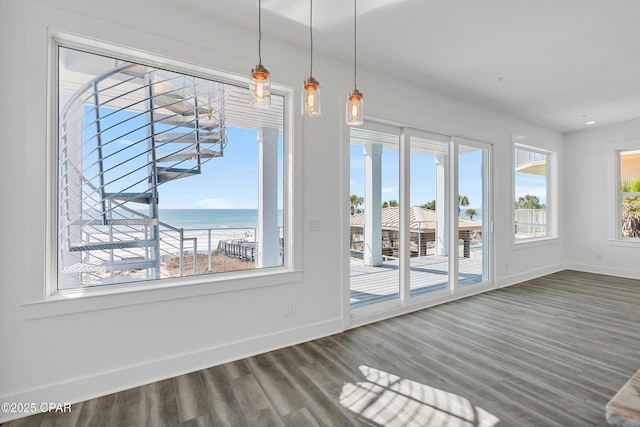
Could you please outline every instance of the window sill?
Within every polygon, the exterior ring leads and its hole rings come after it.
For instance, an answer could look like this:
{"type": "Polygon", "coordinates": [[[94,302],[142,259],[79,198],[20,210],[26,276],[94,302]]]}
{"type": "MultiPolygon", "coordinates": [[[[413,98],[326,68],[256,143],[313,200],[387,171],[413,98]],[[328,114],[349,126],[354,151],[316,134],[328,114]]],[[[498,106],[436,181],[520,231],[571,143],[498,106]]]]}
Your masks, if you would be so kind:
{"type": "Polygon", "coordinates": [[[559,237],[542,237],[540,238],[535,238],[513,242],[512,243],[512,249],[523,249],[531,247],[544,246],[556,244],[560,241],[559,237]]]}
{"type": "Polygon", "coordinates": [[[611,246],[626,247],[636,247],[636,248],[640,247],[640,239],[632,240],[625,240],[609,239],[607,243],[611,246]]]}
{"type": "Polygon", "coordinates": [[[302,271],[293,271],[275,267],[272,271],[250,274],[244,273],[236,275],[230,279],[228,275],[224,279],[213,280],[209,277],[200,277],[188,281],[182,280],[168,280],[161,283],[147,282],[131,286],[108,289],[96,288],[58,292],[45,300],[27,303],[23,304],[27,319],[43,318],[122,307],[129,306],[222,293],[238,291],[262,287],[294,283],[302,281],[303,275],[302,271]]]}

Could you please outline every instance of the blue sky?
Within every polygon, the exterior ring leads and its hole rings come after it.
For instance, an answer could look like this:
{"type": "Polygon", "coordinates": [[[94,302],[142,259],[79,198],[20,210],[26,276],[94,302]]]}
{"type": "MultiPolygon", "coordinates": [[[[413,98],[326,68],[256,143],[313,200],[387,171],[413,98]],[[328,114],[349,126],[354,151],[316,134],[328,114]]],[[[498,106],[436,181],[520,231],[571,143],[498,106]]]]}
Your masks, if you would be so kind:
{"type": "MultiPolygon", "coordinates": [[[[256,209],[258,198],[258,151],[257,134],[255,130],[228,127],[228,142],[222,158],[215,158],[204,164],[202,174],[165,183],[159,187],[160,209],[256,209]]],[[[104,140],[117,142],[108,148],[113,155],[109,162],[113,165],[133,156],[139,156],[133,163],[143,164],[145,143],[134,144],[147,138],[145,128],[133,130],[144,125],[144,117],[138,117],[104,133],[104,140]]],[[[467,196],[470,202],[469,208],[482,209],[482,152],[478,150],[459,154],[459,194],[467,196]]],[[[411,153],[411,196],[410,205],[421,205],[435,199],[435,164],[433,156],[411,153]]],[[[399,152],[385,147],[382,156],[382,201],[399,200],[399,152]]],[[[516,198],[529,194],[537,195],[542,203],[546,203],[546,177],[528,174],[516,173],[516,198]]],[[[364,159],[361,145],[351,145],[350,194],[364,195],[364,159]]],[[[279,206],[282,207],[283,171],[283,143],[281,134],[278,149],[279,206]]],[[[131,181],[141,181],[133,190],[146,185],[146,167],[129,177],[131,181]]],[[[133,112],[121,111],[103,124],[122,122],[125,118],[134,116],[133,112]]],[[[128,191],[124,188],[130,184],[119,181],[110,191],[128,191]]],[[[94,129],[86,129],[85,138],[94,133],[94,129]]],[[[102,107],[101,114],[105,115],[113,111],[102,107]]],[[[166,125],[158,125],[159,132],[170,128],[166,125]]],[[[180,131],[175,129],[170,132],[180,131]]]]}
{"type": "MultiPolygon", "coordinates": [[[[257,132],[253,130],[227,127],[228,140],[223,157],[211,159],[202,166],[202,174],[163,183],[159,187],[159,209],[258,209],[258,151],[257,132]]],[[[119,111],[115,113],[113,109],[101,108],[103,136],[103,155],[106,159],[104,165],[106,182],[113,182],[107,186],[107,192],[145,192],[148,185],[146,162],[146,140],[145,117],[129,111],[119,111]],[[126,174],[130,174],[121,180],[119,177],[126,174]]],[[[84,117],[85,130],[84,135],[85,140],[93,139],[91,144],[85,144],[85,176],[94,178],[92,182],[96,183],[99,174],[95,144],[95,126],[91,124],[94,118],[89,114],[84,117]]],[[[278,206],[282,209],[283,187],[283,140],[280,134],[278,149],[278,206]]],[[[156,132],[189,132],[193,129],[156,124],[156,132]]],[[[166,148],[158,147],[158,153],[184,148],[184,144],[169,144],[166,148]]],[[[196,162],[186,162],[175,167],[191,168],[196,162]]],[[[161,162],[160,166],[172,166],[161,162]]],[[[87,106],[85,112],[92,110],[87,106]]]]}
{"type": "MultiPolygon", "coordinates": [[[[410,206],[421,205],[436,199],[435,175],[436,173],[434,156],[412,153],[410,159],[411,163],[410,190],[410,206]]],[[[481,164],[482,159],[480,150],[475,152],[461,154],[459,158],[459,182],[460,194],[465,195],[469,198],[470,202],[469,208],[481,209],[482,204],[481,164]]],[[[394,200],[399,201],[399,179],[398,152],[384,147],[382,157],[382,201],[394,200]]],[[[350,194],[356,194],[364,197],[364,160],[362,146],[353,144],[350,148],[351,161],[350,194]]]]}
{"type": "MultiPolygon", "coordinates": [[[[258,209],[258,153],[257,132],[253,130],[234,128],[228,128],[228,143],[224,151],[224,158],[214,158],[203,166],[203,174],[186,179],[169,182],[160,186],[160,209],[258,209]]],[[[282,168],[283,164],[282,135],[280,135],[278,163],[279,171],[278,181],[279,191],[279,205],[282,209],[282,181],[283,177],[282,168]]]]}
{"type": "Polygon", "coordinates": [[[515,175],[515,200],[528,194],[536,196],[540,199],[541,204],[547,204],[546,185],[546,176],[521,173],[517,172],[515,175]]]}
{"type": "MultiPolygon", "coordinates": [[[[435,200],[435,160],[433,156],[411,153],[410,206],[420,205],[435,200]]],[[[469,207],[463,209],[473,208],[477,210],[482,208],[482,152],[478,150],[459,154],[459,194],[467,196],[470,202],[469,207]]],[[[399,181],[398,152],[384,147],[382,157],[382,201],[399,200],[399,181]]],[[[546,177],[532,174],[516,173],[515,180],[516,186],[515,199],[530,194],[538,196],[542,204],[546,202],[546,177]]],[[[364,160],[362,146],[353,144],[350,147],[351,164],[350,185],[350,194],[364,195],[364,160]]]]}

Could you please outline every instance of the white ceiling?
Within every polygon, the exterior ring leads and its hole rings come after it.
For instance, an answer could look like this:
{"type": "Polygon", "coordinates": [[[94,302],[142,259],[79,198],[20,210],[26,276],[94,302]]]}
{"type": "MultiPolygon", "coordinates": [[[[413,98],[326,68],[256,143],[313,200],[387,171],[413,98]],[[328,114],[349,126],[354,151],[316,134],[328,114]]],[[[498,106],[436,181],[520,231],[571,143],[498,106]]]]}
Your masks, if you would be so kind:
{"type": "MultiPolygon", "coordinates": [[[[360,0],[358,4],[358,61],[360,69],[371,68],[452,96],[564,132],[569,132],[626,121],[640,116],[640,0],[360,0]],[[596,125],[585,125],[588,120],[596,120],[596,125]]],[[[353,1],[349,0],[316,0],[314,7],[314,50],[352,62],[353,1]]],[[[308,46],[309,0],[263,0],[263,35],[289,41],[302,46],[308,46]]],[[[181,0],[200,12],[215,15],[215,10],[224,9],[224,19],[256,32],[257,24],[257,0],[212,1],[181,0]]]]}

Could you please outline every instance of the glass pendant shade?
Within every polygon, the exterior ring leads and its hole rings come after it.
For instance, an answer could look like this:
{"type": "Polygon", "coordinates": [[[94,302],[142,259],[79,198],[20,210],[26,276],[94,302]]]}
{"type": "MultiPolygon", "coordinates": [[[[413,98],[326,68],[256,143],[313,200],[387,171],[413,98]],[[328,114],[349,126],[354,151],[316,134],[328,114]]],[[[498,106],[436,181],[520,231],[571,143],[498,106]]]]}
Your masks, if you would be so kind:
{"type": "Polygon", "coordinates": [[[354,8],[354,34],[353,32],[354,40],[354,89],[349,93],[346,104],[346,124],[350,126],[358,126],[363,124],[363,95],[357,88],[357,0],[353,0],[354,8]]]}
{"type": "Polygon", "coordinates": [[[319,82],[310,76],[304,83],[301,102],[301,113],[310,117],[315,117],[321,115],[321,94],[319,82]]]}
{"type": "Polygon", "coordinates": [[[252,107],[261,108],[269,108],[271,104],[271,88],[270,73],[265,67],[259,64],[251,71],[249,93],[249,102],[252,107]]]}
{"type": "Polygon", "coordinates": [[[363,125],[363,94],[357,89],[353,89],[349,94],[346,104],[346,121],[347,125],[354,126],[363,125]]]}

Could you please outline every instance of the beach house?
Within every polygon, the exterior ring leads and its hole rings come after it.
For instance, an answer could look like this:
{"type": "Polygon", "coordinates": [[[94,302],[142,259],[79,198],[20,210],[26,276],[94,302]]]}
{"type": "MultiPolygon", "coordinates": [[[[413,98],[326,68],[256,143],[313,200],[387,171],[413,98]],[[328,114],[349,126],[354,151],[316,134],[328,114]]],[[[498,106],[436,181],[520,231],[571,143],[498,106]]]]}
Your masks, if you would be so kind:
{"type": "Polygon", "coordinates": [[[234,425],[346,426],[351,425],[621,425],[637,421],[640,402],[632,393],[640,365],[640,58],[638,52],[640,4],[633,0],[493,1],[447,0],[287,1],[266,0],[194,1],[0,0],[2,166],[0,170],[0,422],[9,426],[234,425]]]}

